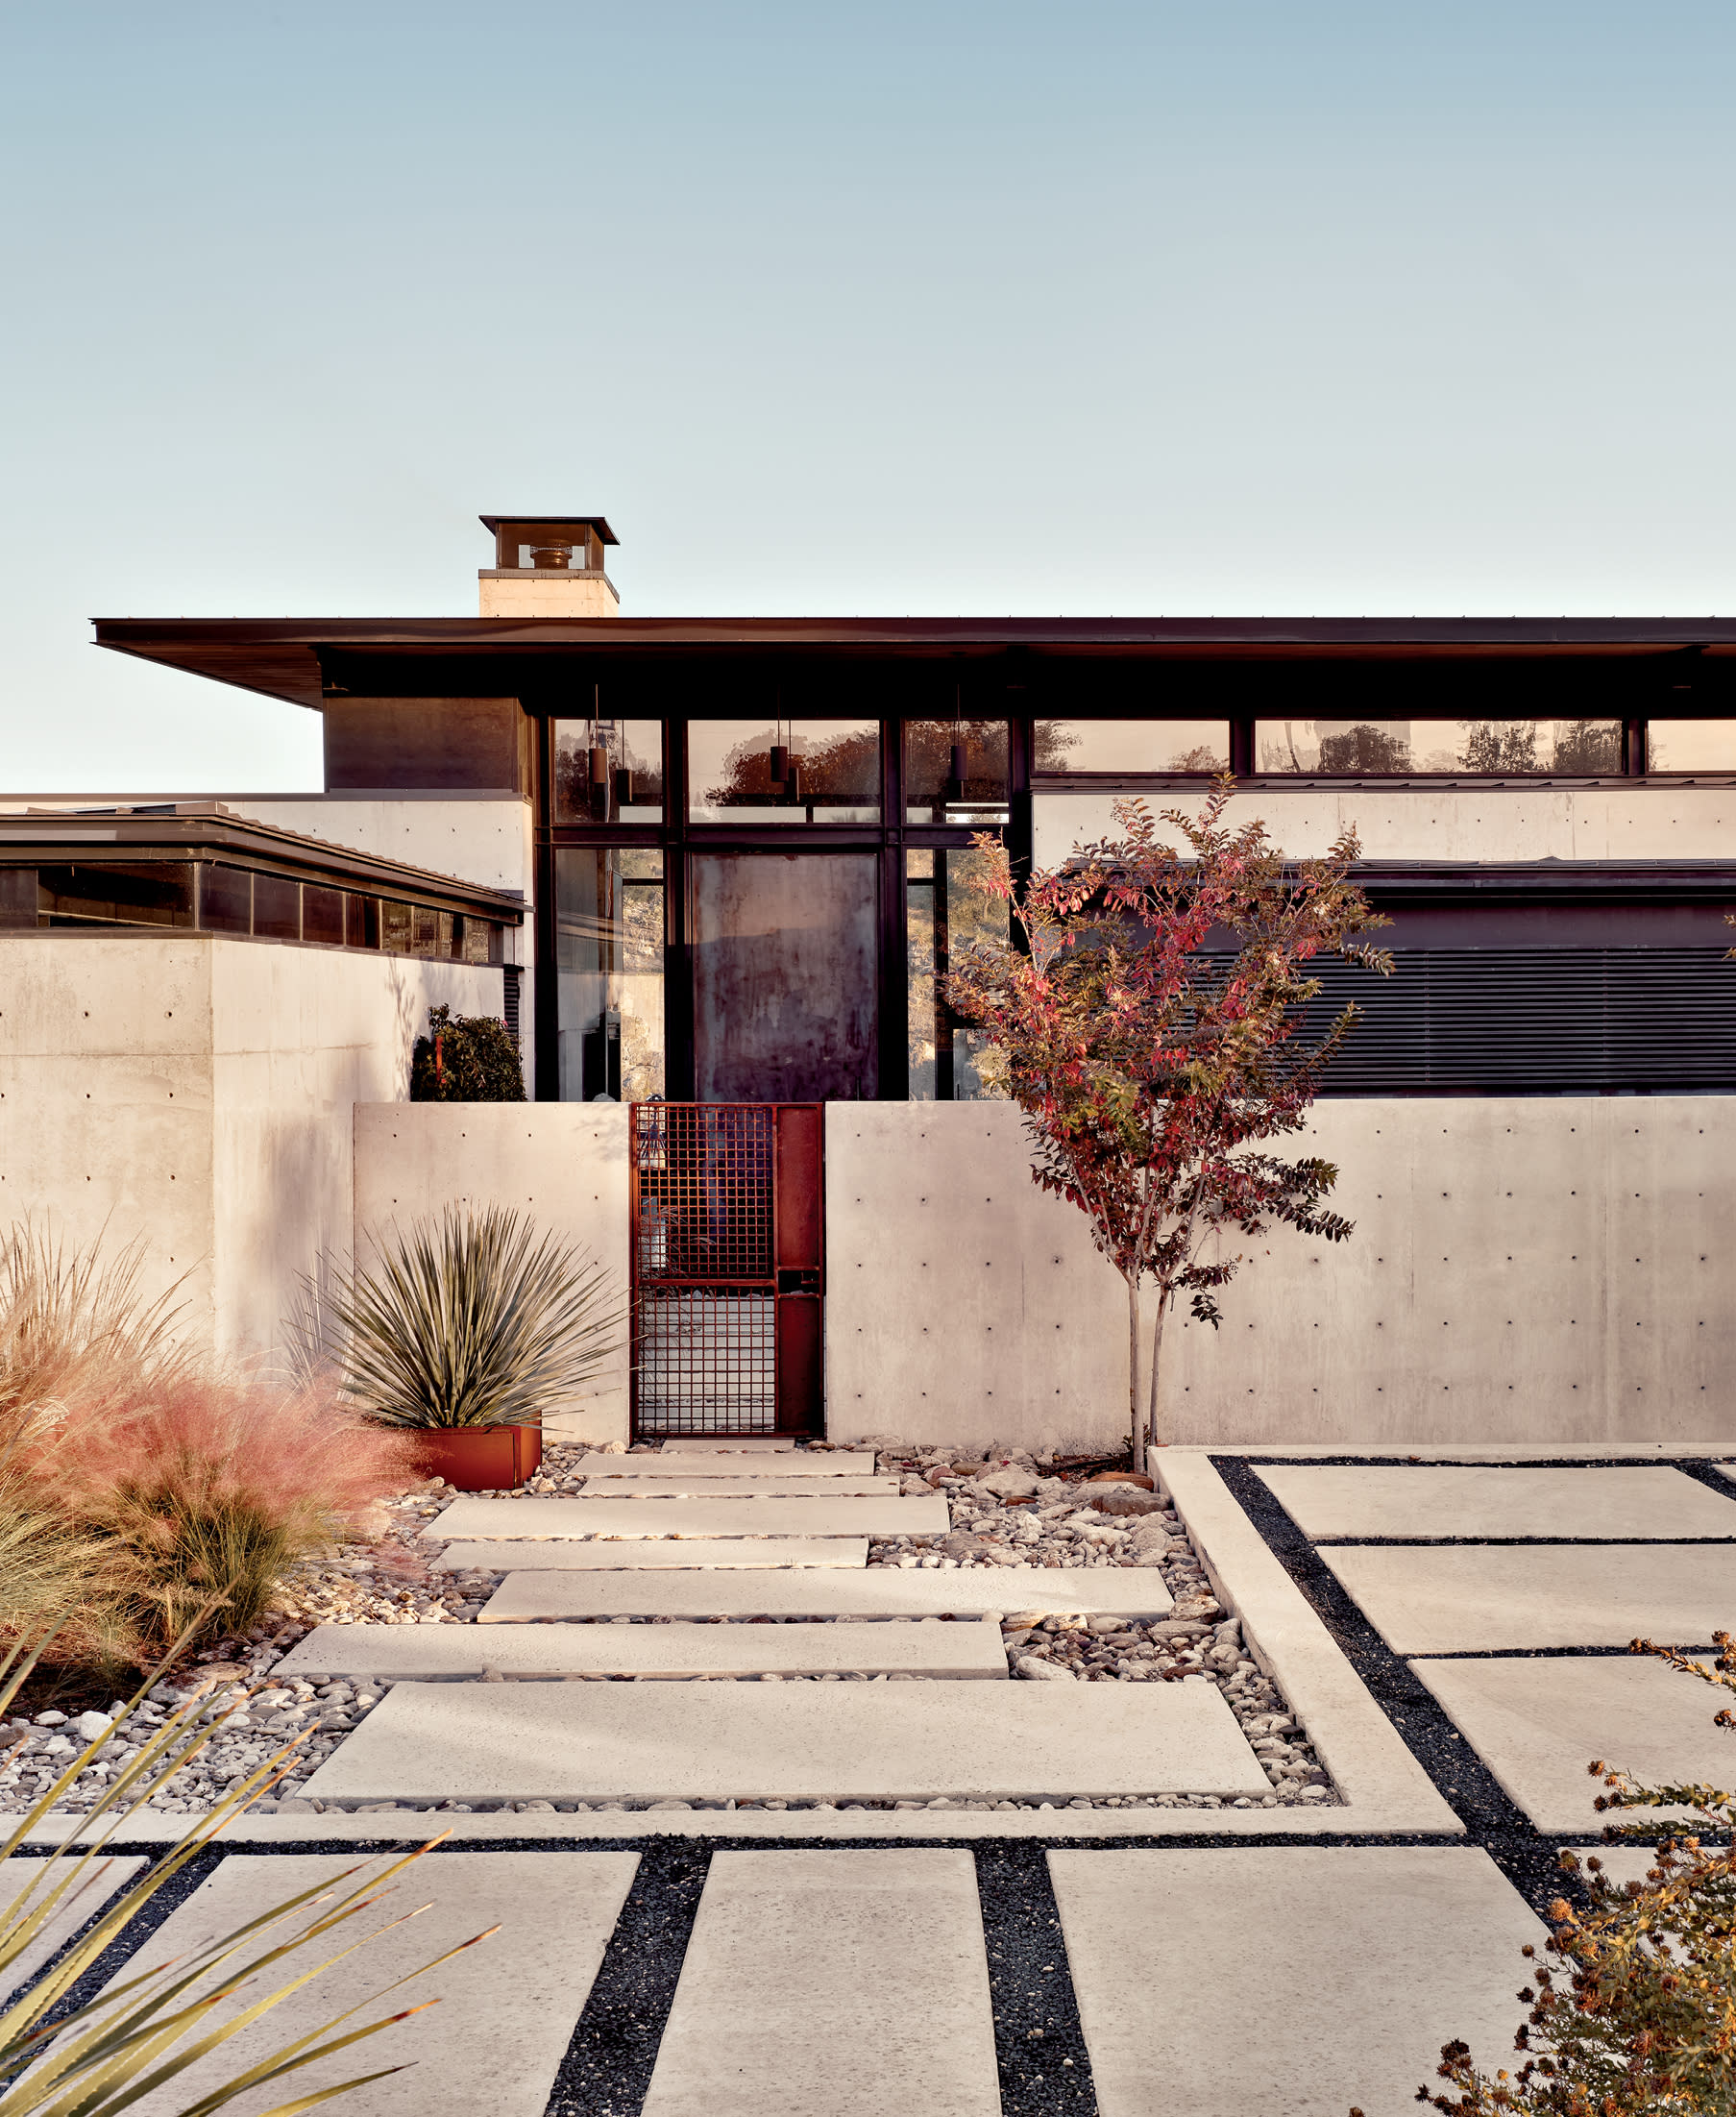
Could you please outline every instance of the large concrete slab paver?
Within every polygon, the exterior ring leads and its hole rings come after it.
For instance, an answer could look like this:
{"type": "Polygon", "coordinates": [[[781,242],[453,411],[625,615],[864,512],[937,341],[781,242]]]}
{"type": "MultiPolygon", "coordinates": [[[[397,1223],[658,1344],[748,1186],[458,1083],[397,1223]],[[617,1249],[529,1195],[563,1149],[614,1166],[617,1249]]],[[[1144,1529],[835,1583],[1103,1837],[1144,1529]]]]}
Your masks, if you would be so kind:
{"type": "Polygon", "coordinates": [[[1736,1545],[1598,1545],[1592,1546],[1321,1547],[1319,1553],[1395,1652],[1407,1655],[1625,1645],[1637,1637],[1694,1646],[1709,1645],[1713,1630],[1727,1628],[1736,1606],[1736,1545]]]}
{"type": "Polygon", "coordinates": [[[999,2117],[1001,2107],[981,1910],[971,1855],[963,1849],[876,1849],[721,1852],[713,1859],[646,2100],[643,2117],[999,2117]]]}
{"type": "Polygon", "coordinates": [[[476,1679],[490,1667],[506,1677],[621,1675],[672,1679],[893,1671],[933,1678],[1005,1680],[1008,1668],[998,1624],[991,1619],[951,1623],[931,1618],[863,1625],[806,1624],[579,1624],[402,1626],[387,1624],[322,1625],[297,1644],[273,1669],[273,1679],[302,1676],[476,1679]]]}
{"type": "Polygon", "coordinates": [[[337,1802],[386,1800],[806,1799],[1061,1798],[1170,1791],[1262,1795],[1270,1788],[1220,1692],[1203,1678],[1163,1685],[1056,1685],[972,1683],[736,1685],[399,1684],[306,1784],[308,1798],[337,1802]]]}
{"type": "Polygon", "coordinates": [[[688,1537],[661,1539],[455,1541],[430,1563],[434,1571],[534,1568],[614,1573],[638,1570],[804,1569],[862,1570],[867,1564],[868,1539],[864,1537],[716,1539],[688,1537]]]}
{"type": "MultiPolygon", "coordinates": [[[[632,1615],[685,1617],[767,1615],[796,1617],[862,1616],[874,1618],[1025,1612],[1161,1616],[1174,1606],[1157,1567],[1082,1568],[906,1569],[865,1565],[858,1570],[809,1568],[780,1572],[599,1574],[530,1570],[510,1572],[478,1614],[477,1622],[488,1626],[632,1615]]],[[[533,1568],[549,1546],[536,1545],[528,1562],[533,1568]]]]}
{"type": "Polygon", "coordinates": [[[37,1934],[13,1961],[0,1983],[0,1998],[31,1982],[67,1941],[126,1884],[134,1879],[144,1864],[143,1858],[112,1856],[92,1861],[79,1879],[73,1878],[77,1860],[57,1861],[51,1871],[41,1859],[14,1856],[0,1863],[0,1902],[8,1921],[33,1883],[37,1888],[25,1912],[35,1912],[63,1882],[71,1884],[37,1934]]]}
{"type": "MultiPolygon", "coordinates": [[[[171,2085],[134,2105],[139,2117],[165,2117],[285,2043],[360,2004],[350,2029],[437,1997],[441,2004],[232,2105],[244,2117],[307,2090],[395,2065],[404,2069],[339,2099],[355,2117],[540,2117],[638,1864],[635,1854],[599,1851],[550,1859],[517,1852],[437,1853],[427,1857],[399,1879],[375,1909],[290,1956],[274,1973],[281,1983],[366,1932],[381,1933],[335,1971],[306,1985],[171,2085]],[[374,2004],[365,1998],[453,1946],[498,1923],[492,1937],[374,2004]],[[430,1908],[388,1932],[388,1923],[425,1904],[430,1908]]],[[[119,1973],[125,1979],[223,1933],[295,1893],[357,1864],[355,1856],[229,1856],[119,1973]]],[[[250,1990],[229,2004],[237,2012],[258,1995],[250,1990]]]]}
{"type": "Polygon", "coordinates": [[[1525,2011],[1513,1995],[1527,1968],[1518,1951],[1545,1931],[1484,1852],[1469,1848],[1340,1847],[1052,1851],[1048,1857],[1101,2117],[1341,2117],[1353,2105],[1378,2115],[1410,2106],[1419,2084],[1434,2085],[1441,2044],[1461,2035],[1486,2069],[1511,2064],[1512,2036],[1525,2011]]]}
{"type": "Polygon", "coordinates": [[[714,1453],[731,1454],[786,1453],[796,1451],[795,1437],[790,1435],[767,1435],[763,1436],[722,1436],[715,1437],[688,1436],[665,1440],[658,1452],[666,1455],[714,1453]]]}
{"type": "Polygon", "coordinates": [[[622,1498],[542,1498],[496,1499],[468,1495],[459,1498],[423,1531],[424,1535],[474,1540],[588,1538],[727,1537],[943,1537],[950,1527],[947,1501],[939,1492],[911,1498],[878,1497],[752,1498],[734,1500],[663,1500],[622,1498]]]}
{"type": "Polygon", "coordinates": [[[712,1480],[845,1481],[875,1475],[875,1457],[866,1452],[730,1454],[720,1450],[704,1453],[661,1452],[639,1454],[585,1453],[575,1466],[588,1479],[600,1477],[626,1482],[667,1479],[672,1475],[712,1480]]]}
{"type": "Polygon", "coordinates": [[[897,1498],[900,1487],[896,1478],[878,1478],[867,1472],[856,1478],[841,1478],[824,1481],[765,1477],[752,1479],[691,1476],[673,1470],[657,1479],[588,1479],[576,1498],[587,1501],[608,1499],[643,1501],[652,1499],[729,1500],[770,1498],[831,1499],[843,1497],[897,1498]]]}
{"type": "Polygon", "coordinates": [[[1593,1760],[1629,1771],[1648,1784],[1704,1782],[1724,1788],[1736,1778],[1736,1736],[1712,1725],[1725,1695],[1650,1658],[1623,1656],[1413,1662],[1413,1667],[1502,1785],[1539,1829],[1550,1833],[1595,1832],[1602,1823],[1592,1805],[1602,1786],[1586,1769],[1593,1760]]]}
{"type": "Polygon", "coordinates": [[[1726,1496],[1675,1468],[1662,1466],[1556,1467],[1391,1465],[1364,1466],[1262,1465],[1258,1472],[1307,1536],[1317,1538],[1480,1538],[1670,1539],[1736,1537],[1736,1491],[1726,1496]]]}

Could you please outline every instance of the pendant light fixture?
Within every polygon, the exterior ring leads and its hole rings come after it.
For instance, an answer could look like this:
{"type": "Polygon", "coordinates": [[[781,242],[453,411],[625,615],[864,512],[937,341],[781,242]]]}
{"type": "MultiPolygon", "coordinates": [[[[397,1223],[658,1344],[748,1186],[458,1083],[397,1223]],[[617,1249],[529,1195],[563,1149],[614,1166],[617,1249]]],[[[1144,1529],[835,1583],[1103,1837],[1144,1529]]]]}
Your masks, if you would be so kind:
{"type": "Polygon", "coordinates": [[[944,797],[947,801],[963,801],[968,772],[967,745],[965,737],[961,707],[961,686],[955,685],[955,712],[953,722],[953,737],[950,749],[950,767],[944,797]]]}
{"type": "Polygon", "coordinates": [[[781,693],[774,694],[774,720],[773,736],[769,757],[769,776],[771,787],[775,790],[784,789],[790,775],[790,761],[789,747],[782,741],[781,693]]]}
{"type": "Polygon", "coordinates": [[[599,685],[594,685],[594,714],[590,720],[588,769],[589,790],[589,805],[594,821],[607,823],[609,803],[609,767],[607,748],[601,739],[599,713],[599,685]]]}

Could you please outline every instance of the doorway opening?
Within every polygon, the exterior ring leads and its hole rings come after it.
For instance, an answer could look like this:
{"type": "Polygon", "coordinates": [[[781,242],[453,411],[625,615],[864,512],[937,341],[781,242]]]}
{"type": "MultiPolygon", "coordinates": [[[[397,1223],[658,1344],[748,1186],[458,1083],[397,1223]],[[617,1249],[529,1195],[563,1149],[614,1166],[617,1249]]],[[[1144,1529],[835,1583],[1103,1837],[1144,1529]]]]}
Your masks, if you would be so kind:
{"type": "Polygon", "coordinates": [[[822,1104],[667,1103],[637,1103],[630,1108],[632,1422],[634,1439],[818,1433],[823,1432],[823,1108],[822,1104]]]}

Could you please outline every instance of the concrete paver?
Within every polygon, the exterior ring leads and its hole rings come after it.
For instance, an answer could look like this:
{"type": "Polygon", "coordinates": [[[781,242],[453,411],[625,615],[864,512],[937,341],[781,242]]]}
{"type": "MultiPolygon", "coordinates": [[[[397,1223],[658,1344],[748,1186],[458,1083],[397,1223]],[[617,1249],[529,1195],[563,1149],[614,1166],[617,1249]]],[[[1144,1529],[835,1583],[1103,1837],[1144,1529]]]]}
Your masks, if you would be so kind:
{"type": "Polygon", "coordinates": [[[918,1497],[755,1498],[733,1500],[638,1500],[626,1498],[542,1498],[490,1499],[467,1494],[452,1503],[423,1534],[474,1540],[582,1538],[945,1536],[949,1526],[947,1502],[940,1492],[918,1497]]]}
{"type": "MultiPolygon", "coordinates": [[[[0,1998],[32,1981],[70,1937],[138,1873],[144,1862],[141,1857],[113,1857],[94,1861],[49,1916],[36,1938],[16,1957],[0,1988],[0,1998]]],[[[70,1878],[75,1861],[57,1862],[58,1870],[51,1879],[41,1859],[14,1856],[0,1864],[0,1901],[9,1915],[34,1881],[40,1885],[30,1908],[37,1908],[55,1888],[70,1878]]]]}
{"type": "MultiPolygon", "coordinates": [[[[864,1566],[857,1570],[810,1568],[781,1572],[599,1574],[530,1570],[510,1572],[478,1614],[477,1623],[490,1625],[629,1615],[686,1617],[765,1615],[806,1617],[855,1615],[874,1618],[1024,1612],[1162,1616],[1174,1604],[1157,1567],[1089,1568],[900,1569],[864,1566]]],[[[547,1545],[535,1545],[527,1564],[538,1567],[547,1545]]]]}
{"type": "Polygon", "coordinates": [[[1398,1465],[1378,1466],[1310,1465],[1261,1466],[1258,1472],[1307,1536],[1320,1538],[1561,1538],[1629,1539],[1736,1538],[1736,1491],[1726,1497],[1675,1468],[1662,1466],[1551,1467],[1398,1465]]]}
{"type": "Polygon", "coordinates": [[[971,1855],[959,1849],[890,1849],[721,1851],[713,1859],[644,2108],[644,2117],[998,2117],[1001,2107],[981,1913],[971,1855]]]}
{"type": "Polygon", "coordinates": [[[860,1477],[824,1480],[762,1477],[753,1479],[714,1477],[706,1474],[691,1476],[673,1470],[656,1479],[589,1479],[576,1498],[588,1501],[599,1499],[686,1499],[700,1500],[779,1498],[898,1497],[900,1484],[896,1478],[878,1478],[865,1471],[860,1477]]]}
{"type": "Polygon", "coordinates": [[[744,1478],[833,1482],[875,1475],[875,1458],[867,1452],[731,1454],[721,1450],[704,1453],[661,1452],[641,1454],[588,1453],[579,1458],[575,1468],[588,1479],[599,1477],[625,1481],[668,1480],[672,1475],[720,1480],[744,1478]]]}
{"type": "Polygon", "coordinates": [[[624,1675],[669,1678],[895,1671],[935,1678],[1005,1680],[1008,1668],[998,1624],[991,1619],[950,1623],[931,1618],[869,1624],[576,1624],[399,1626],[390,1624],[320,1625],[274,1666],[273,1678],[318,1675],[476,1679],[489,1666],[507,1676],[624,1675]]]}
{"type": "Polygon", "coordinates": [[[1582,1646],[1626,1646],[1635,1636],[1693,1646],[1709,1645],[1713,1630],[1727,1627],[1736,1609],[1736,1546],[1637,1545],[1590,1546],[1321,1547],[1319,1554],[1396,1653],[1410,1655],[1582,1646]]]}
{"type": "MultiPolygon", "coordinates": [[[[359,2003],[354,2027],[438,1997],[441,2004],[234,2105],[242,2113],[391,2065],[404,2069],[342,2098],[344,2110],[363,2117],[542,2117],[553,2080],[637,1867],[636,1854],[598,1851],[547,1860],[505,1852],[440,1853],[428,1856],[401,1878],[374,1910],[291,1956],[275,1971],[279,1982],[423,1904],[432,1908],[370,1943],[337,1971],[306,1986],[173,2083],[135,2105],[140,2117],[167,2117],[242,2068],[359,2003]],[[440,1953],[498,1923],[501,1930],[485,1942],[374,2004],[366,1999],[440,1953]]],[[[126,1978],[222,1933],[296,1892],[356,1864],[355,1856],[229,1856],[119,1974],[126,1978]]],[[[251,1990],[229,2004],[236,2011],[258,1996],[251,1990]]]]}
{"type": "Polygon", "coordinates": [[[859,1537],[719,1539],[698,1537],[585,1540],[581,1539],[455,1541],[430,1563],[434,1571],[526,1568],[612,1572],[650,1569],[865,1569],[868,1539],[859,1537]]]}
{"type": "Polygon", "coordinates": [[[1410,2105],[1417,2085],[1433,2080],[1442,2043],[1462,2035],[1486,2068],[1511,2063],[1512,2035],[1525,2011],[1513,1996],[1525,1968],[1518,1950],[1545,1931],[1485,1854],[1472,1848],[1280,1847],[1051,1852],[1049,1859],[1101,2117],[1246,2117],[1255,2110],[1291,2117],[1342,2117],[1352,2104],[1378,2115],[1410,2105]]]}
{"type": "Polygon", "coordinates": [[[1163,1685],[1057,1685],[977,1683],[736,1685],[399,1684],[307,1782],[312,1800],[703,1799],[776,1798],[820,1800],[1107,1796],[1169,1791],[1265,1795],[1269,1786],[1220,1692],[1203,1678],[1163,1685]]]}
{"type": "Polygon", "coordinates": [[[1592,1805],[1602,1786],[1586,1770],[1594,1759],[1626,1769],[1650,1784],[1704,1781],[1721,1787],[1736,1784],[1736,1736],[1713,1726],[1713,1716],[1727,1696],[1648,1657],[1415,1661],[1416,1672],[1513,1800],[1545,1832],[1595,1831],[1602,1825],[1592,1805]]]}
{"type": "Polygon", "coordinates": [[[788,1435],[767,1435],[763,1436],[730,1436],[715,1437],[688,1436],[666,1440],[658,1452],[666,1455],[684,1454],[723,1454],[788,1453],[796,1451],[795,1437],[788,1435]]]}

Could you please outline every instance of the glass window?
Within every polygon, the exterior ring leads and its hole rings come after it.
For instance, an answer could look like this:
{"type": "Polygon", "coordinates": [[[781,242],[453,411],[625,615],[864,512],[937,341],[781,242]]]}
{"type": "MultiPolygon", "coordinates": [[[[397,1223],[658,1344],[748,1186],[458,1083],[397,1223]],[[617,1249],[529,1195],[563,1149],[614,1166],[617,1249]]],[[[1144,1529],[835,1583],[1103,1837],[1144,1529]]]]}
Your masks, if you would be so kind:
{"type": "Polygon", "coordinates": [[[1080,775],[1132,775],[1210,773],[1225,770],[1229,762],[1229,720],[1038,720],[1034,726],[1033,771],[1039,777],[1065,777],[1080,775]]]}
{"type": "Polygon", "coordinates": [[[911,1100],[985,1099],[996,1092],[984,1084],[980,1064],[988,1040],[956,1021],[944,1000],[944,983],[957,951],[974,942],[1007,939],[1007,907],[979,894],[970,884],[983,871],[984,855],[974,849],[907,850],[908,1046],[911,1100]]]}
{"type": "Polygon", "coordinates": [[[564,1101],[646,1101],[664,1092],[664,928],[663,856],[660,849],[567,846],[554,851],[559,1094],[564,1101]]]}
{"type": "Polygon", "coordinates": [[[1712,719],[1693,720],[1650,720],[1647,730],[1647,770],[1662,772],[1700,772],[1716,774],[1736,772],[1736,721],[1712,719]]]}
{"type": "Polygon", "coordinates": [[[254,878],[254,933],[257,936],[281,940],[299,941],[301,937],[300,911],[300,885],[292,879],[258,872],[254,878]]]}
{"type": "Polygon", "coordinates": [[[352,948],[378,949],[380,946],[379,900],[374,897],[349,893],[346,898],[345,927],[346,945],[352,948]]]}
{"type": "Polygon", "coordinates": [[[906,817],[909,823],[948,823],[973,826],[999,825],[1007,820],[1008,725],[1004,720],[912,720],[903,726],[906,817]]]}
{"type": "Polygon", "coordinates": [[[497,964],[502,961],[501,937],[502,929],[498,923],[464,915],[456,919],[455,958],[470,964],[497,964]]]}
{"type": "Polygon", "coordinates": [[[554,764],[553,819],[556,824],[659,823],[664,811],[663,734],[661,722],[643,720],[557,720],[553,725],[554,764]],[[600,759],[593,760],[593,749],[603,751],[600,759]]]}
{"type": "Polygon", "coordinates": [[[748,824],[866,823],[878,821],[880,777],[879,723],[872,720],[809,719],[774,722],[770,716],[762,726],[741,721],[690,721],[687,726],[690,815],[694,820],[748,824]]]}
{"type": "Polygon", "coordinates": [[[1260,773],[1356,775],[1455,774],[1498,776],[1551,775],[1585,777],[1621,773],[1623,723],[1619,720],[1535,720],[1509,718],[1478,720],[1333,720],[1259,721],[1256,727],[1256,758],[1260,773]]]}
{"type": "Polygon", "coordinates": [[[38,887],[36,868],[0,867],[0,927],[26,927],[34,929],[37,924],[38,887]]]}
{"type": "Polygon", "coordinates": [[[337,889],[307,884],[303,887],[302,922],[302,937],[306,942],[341,947],[345,941],[344,894],[337,889]]]}
{"type": "Polygon", "coordinates": [[[193,881],[190,865],[172,862],[149,862],[134,865],[107,864],[46,866],[22,873],[31,876],[37,913],[29,923],[52,926],[92,923],[183,927],[192,926],[193,881]]]}
{"type": "Polygon", "coordinates": [[[402,902],[383,898],[379,902],[379,946],[385,951],[408,955],[413,953],[413,907],[402,902]]]}
{"type": "Polygon", "coordinates": [[[252,896],[253,874],[248,871],[224,864],[210,863],[200,869],[199,923],[201,929],[244,934],[252,931],[252,896]]]}

